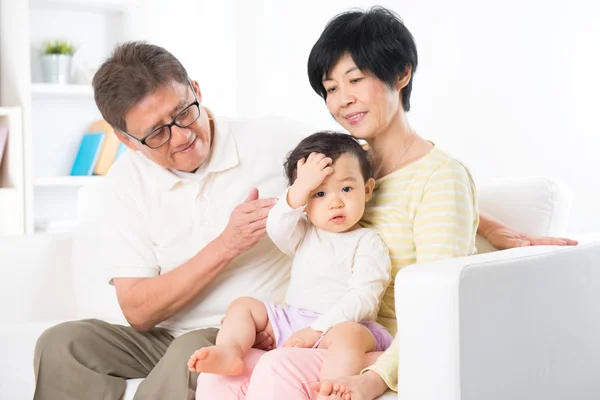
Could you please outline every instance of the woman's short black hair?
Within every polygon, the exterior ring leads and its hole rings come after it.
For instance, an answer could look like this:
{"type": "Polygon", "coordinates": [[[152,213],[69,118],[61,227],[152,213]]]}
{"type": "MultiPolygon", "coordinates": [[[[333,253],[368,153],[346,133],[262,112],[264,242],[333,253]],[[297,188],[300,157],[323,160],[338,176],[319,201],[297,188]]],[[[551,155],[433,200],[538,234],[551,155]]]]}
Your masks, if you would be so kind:
{"type": "Polygon", "coordinates": [[[347,134],[343,133],[328,131],[322,131],[313,134],[305,138],[289,153],[284,165],[285,172],[290,186],[293,184],[296,178],[298,161],[309,156],[312,152],[324,154],[335,162],[342,154],[350,154],[358,159],[363,177],[365,182],[373,176],[373,170],[368,153],[353,137],[347,134]]]}
{"type": "Polygon", "coordinates": [[[403,76],[407,66],[411,67],[412,74],[409,83],[402,89],[402,102],[405,111],[409,111],[413,77],[417,69],[418,59],[416,45],[413,37],[402,21],[400,17],[392,11],[380,6],[376,6],[366,11],[358,10],[351,10],[340,14],[330,20],[312,49],[308,61],[308,75],[311,86],[324,100],[328,96],[322,82],[324,77],[328,75],[339,59],[346,54],[350,55],[358,68],[365,73],[371,74],[392,88],[399,77],[403,76]]]}

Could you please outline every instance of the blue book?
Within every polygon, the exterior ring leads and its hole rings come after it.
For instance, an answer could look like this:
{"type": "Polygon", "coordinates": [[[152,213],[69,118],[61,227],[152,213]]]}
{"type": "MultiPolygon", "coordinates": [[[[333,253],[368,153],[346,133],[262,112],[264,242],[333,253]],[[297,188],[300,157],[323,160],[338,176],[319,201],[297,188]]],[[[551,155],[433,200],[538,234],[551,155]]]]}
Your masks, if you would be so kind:
{"type": "Polygon", "coordinates": [[[121,143],[120,143],[116,153],[114,161],[117,161],[122,154],[128,150],[128,148],[125,144],[121,143]]]}
{"type": "Polygon", "coordinates": [[[107,135],[103,132],[84,133],[75,161],[74,161],[70,175],[75,176],[83,176],[92,175],[94,170],[106,136],[107,135]]]}

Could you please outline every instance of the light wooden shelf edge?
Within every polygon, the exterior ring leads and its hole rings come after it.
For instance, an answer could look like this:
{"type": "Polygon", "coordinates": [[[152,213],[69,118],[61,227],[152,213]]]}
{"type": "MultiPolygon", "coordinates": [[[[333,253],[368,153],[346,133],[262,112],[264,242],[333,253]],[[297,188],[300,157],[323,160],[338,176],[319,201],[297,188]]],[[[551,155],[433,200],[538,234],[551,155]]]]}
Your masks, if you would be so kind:
{"type": "Polygon", "coordinates": [[[139,0],[89,0],[85,1],[77,0],[30,0],[30,5],[32,8],[53,9],[65,10],[69,11],[115,13],[123,13],[130,7],[139,5],[139,0]]]}
{"type": "Polygon", "coordinates": [[[34,179],[34,187],[78,187],[83,186],[90,183],[99,181],[103,179],[103,176],[64,176],[60,177],[40,177],[34,179]]]}
{"type": "Polygon", "coordinates": [[[31,90],[33,95],[45,95],[68,96],[83,96],[92,98],[94,93],[91,85],[71,84],[59,84],[37,83],[31,83],[31,90]]]}

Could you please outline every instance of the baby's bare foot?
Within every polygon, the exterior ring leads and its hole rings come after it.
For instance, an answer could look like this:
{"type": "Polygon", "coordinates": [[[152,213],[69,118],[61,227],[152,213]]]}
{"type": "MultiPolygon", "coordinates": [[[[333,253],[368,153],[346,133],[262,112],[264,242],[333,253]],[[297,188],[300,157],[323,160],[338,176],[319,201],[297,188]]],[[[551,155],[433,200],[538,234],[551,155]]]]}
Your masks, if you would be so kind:
{"type": "Polygon", "coordinates": [[[311,388],[318,393],[317,396],[317,400],[351,400],[351,396],[346,386],[336,383],[325,381],[323,381],[311,386],[311,388]]]}
{"type": "Polygon", "coordinates": [[[214,345],[197,350],[190,358],[188,362],[188,367],[191,371],[200,372],[204,372],[222,375],[238,375],[242,373],[244,368],[243,360],[240,353],[235,347],[214,345]]]}

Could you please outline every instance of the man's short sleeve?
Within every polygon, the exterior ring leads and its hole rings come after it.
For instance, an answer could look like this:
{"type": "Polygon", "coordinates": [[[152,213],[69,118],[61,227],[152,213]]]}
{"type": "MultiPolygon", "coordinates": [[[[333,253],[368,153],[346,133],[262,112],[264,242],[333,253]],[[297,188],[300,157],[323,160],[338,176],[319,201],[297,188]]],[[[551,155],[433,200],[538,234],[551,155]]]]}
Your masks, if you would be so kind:
{"type": "Polygon", "coordinates": [[[140,200],[136,198],[130,190],[120,190],[111,185],[107,188],[106,211],[103,223],[104,227],[104,236],[106,241],[107,257],[107,267],[106,271],[109,284],[113,284],[113,278],[129,277],[148,278],[157,276],[160,272],[147,222],[144,217],[144,210],[140,200]]]}

